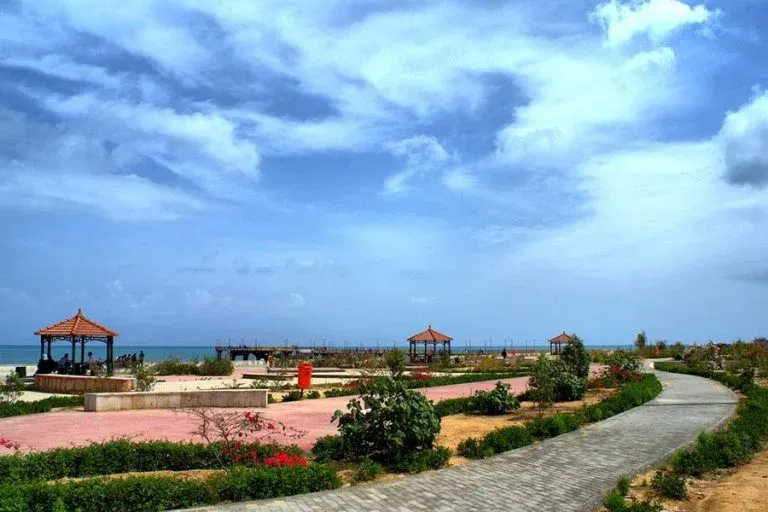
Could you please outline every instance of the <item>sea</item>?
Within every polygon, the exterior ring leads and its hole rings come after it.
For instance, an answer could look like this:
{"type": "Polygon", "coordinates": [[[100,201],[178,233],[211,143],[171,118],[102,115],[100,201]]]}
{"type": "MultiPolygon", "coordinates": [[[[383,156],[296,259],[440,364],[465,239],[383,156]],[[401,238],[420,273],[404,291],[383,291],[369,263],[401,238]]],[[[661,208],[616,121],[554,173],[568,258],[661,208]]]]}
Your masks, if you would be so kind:
{"type": "MultiPolygon", "coordinates": [[[[175,358],[182,361],[187,361],[195,359],[201,360],[205,357],[215,357],[216,353],[213,345],[203,346],[153,346],[149,345],[135,346],[114,344],[115,357],[125,354],[129,355],[138,354],[143,350],[146,361],[161,361],[170,358],[175,358]]],[[[32,342],[28,345],[0,345],[0,365],[26,364],[31,365],[37,364],[40,356],[40,347],[39,342],[32,342]]],[[[519,351],[543,351],[549,349],[546,345],[540,342],[536,344],[510,343],[504,345],[476,343],[471,344],[456,342],[453,346],[454,351],[461,352],[467,349],[474,351],[482,350],[487,354],[498,352],[505,348],[508,352],[519,351]]],[[[106,359],[106,344],[99,342],[92,342],[86,345],[86,354],[92,351],[95,359],[106,359]]],[[[71,353],[71,344],[61,341],[52,343],[52,354],[56,360],[66,353],[71,353]]],[[[591,345],[587,344],[585,348],[593,350],[611,350],[619,348],[629,348],[631,345],[591,345]]],[[[340,343],[336,345],[328,344],[329,347],[343,348],[348,345],[340,343]]],[[[397,344],[398,348],[407,350],[407,344],[397,344]]],[[[363,345],[369,348],[376,348],[377,344],[363,345]]],[[[78,360],[80,356],[80,345],[76,348],[78,360]]],[[[392,347],[392,345],[381,343],[381,347],[392,347]]]]}

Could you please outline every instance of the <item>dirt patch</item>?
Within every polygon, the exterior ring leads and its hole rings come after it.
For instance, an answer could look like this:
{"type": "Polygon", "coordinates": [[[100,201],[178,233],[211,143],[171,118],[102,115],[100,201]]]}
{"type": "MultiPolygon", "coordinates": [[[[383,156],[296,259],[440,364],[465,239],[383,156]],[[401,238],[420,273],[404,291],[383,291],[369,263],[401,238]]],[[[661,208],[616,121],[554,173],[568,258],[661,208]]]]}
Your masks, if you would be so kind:
{"type": "MultiPolygon", "coordinates": [[[[539,413],[533,402],[522,402],[520,408],[507,415],[493,416],[459,414],[444,417],[441,421],[441,432],[437,439],[437,444],[451,449],[455,452],[459,443],[468,437],[481,437],[497,428],[519,425],[539,417],[539,413]]],[[[557,413],[573,412],[585,405],[591,405],[600,401],[613,394],[614,390],[588,390],[584,400],[558,403],[544,412],[545,417],[551,416],[557,413]]],[[[452,462],[457,465],[467,460],[457,456],[452,462]]]]}

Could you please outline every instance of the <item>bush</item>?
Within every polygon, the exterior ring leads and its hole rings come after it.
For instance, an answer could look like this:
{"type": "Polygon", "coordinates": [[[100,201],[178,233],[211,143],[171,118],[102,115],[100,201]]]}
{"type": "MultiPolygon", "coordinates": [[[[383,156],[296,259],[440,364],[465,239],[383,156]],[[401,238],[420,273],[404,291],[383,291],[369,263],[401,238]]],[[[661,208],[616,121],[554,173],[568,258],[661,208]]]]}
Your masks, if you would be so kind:
{"type": "Polygon", "coordinates": [[[531,376],[528,382],[532,389],[529,396],[537,401],[542,409],[554,402],[579,400],[583,397],[586,390],[586,380],[570,373],[565,363],[558,359],[549,359],[545,356],[541,355],[531,370],[531,376]]]}
{"type": "Polygon", "coordinates": [[[471,412],[475,410],[475,403],[473,397],[460,397],[458,398],[442,400],[435,405],[435,412],[440,418],[451,415],[471,412]]]}
{"type": "Polygon", "coordinates": [[[403,351],[397,349],[393,349],[385,354],[385,361],[390,374],[394,378],[398,378],[402,377],[405,371],[405,355],[403,351]]]}
{"type": "Polygon", "coordinates": [[[230,376],[234,371],[234,363],[228,359],[216,359],[208,357],[205,357],[203,361],[198,368],[198,374],[204,376],[230,376]]]}
{"type": "Polygon", "coordinates": [[[651,484],[652,488],[663,496],[669,498],[680,500],[686,499],[688,495],[685,478],[679,474],[661,471],[657,471],[652,479],[651,484]]]}
{"type": "Polygon", "coordinates": [[[152,510],[166,510],[216,504],[221,502],[263,499],[338,488],[341,484],[334,468],[321,465],[308,466],[240,468],[202,480],[171,477],[149,477],[135,476],[117,479],[93,479],[52,484],[41,482],[18,485],[0,485],[0,511],[14,511],[47,512],[58,510],[76,510],[80,512],[144,512],[152,510]]]}
{"type": "Polygon", "coordinates": [[[308,399],[318,399],[322,398],[322,396],[320,392],[316,390],[313,390],[309,392],[306,397],[308,399]]]}
{"type": "Polygon", "coordinates": [[[196,362],[182,362],[176,358],[172,357],[163,361],[156,363],[151,366],[151,370],[156,374],[161,376],[174,375],[199,375],[198,366],[196,362]]]}
{"type": "Polygon", "coordinates": [[[318,462],[338,461],[346,459],[350,457],[350,453],[342,437],[337,435],[327,435],[329,436],[320,437],[315,443],[311,450],[312,454],[318,462]]]}
{"type": "Polygon", "coordinates": [[[492,391],[484,391],[480,390],[476,391],[471,402],[472,409],[482,414],[489,415],[500,415],[505,414],[514,409],[519,408],[519,404],[515,396],[509,394],[510,386],[511,385],[498,381],[492,391]]]}
{"type": "Polygon", "coordinates": [[[565,365],[568,372],[580,379],[585,379],[589,376],[590,364],[590,357],[585,348],[582,341],[578,337],[574,336],[574,340],[566,345],[562,352],[561,359],[565,365]]]}
{"type": "Polygon", "coordinates": [[[683,355],[683,360],[688,367],[699,370],[719,370],[723,369],[724,359],[720,349],[718,346],[710,342],[710,343],[704,346],[693,346],[688,348],[683,355]]]}
{"type": "Polygon", "coordinates": [[[373,480],[383,472],[383,467],[378,463],[365,458],[356,468],[352,478],[352,483],[355,484],[373,480]]]}
{"type": "Polygon", "coordinates": [[[5,402],[0,402],[0,418],[50,412],[53,408],[74,407],[83,407],[83,395],[75,395],[77,396],[55,397],[51,397],[32,402],[23,402],[19,401],[12,403],[5,402]]]}
{"type": "Polygon", "coordinates": [[[138,365],[133,369],[132,374],[136,381],[136,391],[143,392],[153,391],[156,381],[156,380],[149,369],[143,365],[138,365]]]}
{"type": "Polygon", "coordinates": [[[616,350],[607,356],[605,362],[606,365],[619,368],[620,370],[624,370],[630,372],[638,372],[641,366],[640,360],[631,352],[624,350],[616,350]]]}
{"type": "Polygon", "coordinates": [[[293,390],[283,395],[282,400],[282,402],[286,402],[299,401],[302,399],[302,394],[301,390],[293,390]]]}
{"type": "Polygon", "coordinates": [[[469,458],[482,458],[530,444],[536,439],[545,439],[578,429],[583,424],[601,420],[609,417],[651,400],[661,392],[662,386],[656,377],[647,373],[638,381],[628,383],[617,396],[609,397],[596,404],[586,407],[575,413],[567,414],[556,414],[552,417],[536,419],[528,422],[523,426],[514,426],[496,429],[479,440],[472,438],[464,440],[458,447],[459,454],[469,458]]]}
{"type": "Polygon", "coordinates": [[[630,479],[626,476],[621,476],[617,481],[616,488],[616,492],[620,495],[625,497],[629,494],[630,488],[630,479]]]}
{"type": "Polygon", "coordinates": [[[7,377],[4,384],[0,384],[0,404],[6,403],[10,403],[12,404],[18,401],[21,397],[25,389],[24,381],[14,372],[11,372],[7,377]]]}
{"type": "Polygon", "coordinates": [[[438,469],[444,467],[448,462],[452,454],[451,450],[445,447],[439,446],[432,449],[418,452],[413,452],[398,459],[390,466],[394,471],[413,474],[425,471],[431,469],[438,469]]]}
{"type": "Polygon", "coordinates": [[[333,420],[338,419],[340,435],[355,456],[368,457],[379,462],[388,463],[412,453],[431,449],[440,428],[440,420],[431,401],[427,400],[421,393],[407,389],[401,381],[392,379],[385,379],[361,387],[361,399],[355,398],[348,403],[348,412],[336,411],[333,420]]]}
{"type": "MultiPolygon", "coordinates": [[[[208,445],[188,443],[177,443],[165,441],[151,441],[134,443],[126,440],[118,440],[72,448],[60,448],[48,451],[0,457],[0,484],[10,484],[41,480],[48,481],[66,477],[74,478],[132,472],[168,470],[176,471],[219,468],[223,453],[224,444],[219,442],[208,445]]],[[[253,452],[262,460],[279,452],[284,451],[293,455],[300,455],[304,452],[296,446],[283,446],[274,444],[249,443],[242,448],[247,452],[253,452]]]]}
{"type": "Polygon", "coordinates": [[[471,437],[466,439],[465,439],[458,444],[457,449],[458,454],[464,457],[472,459],[480,459],[489,457],[494,455],[494,449],[484,443],[484,440],[471,437]]]}

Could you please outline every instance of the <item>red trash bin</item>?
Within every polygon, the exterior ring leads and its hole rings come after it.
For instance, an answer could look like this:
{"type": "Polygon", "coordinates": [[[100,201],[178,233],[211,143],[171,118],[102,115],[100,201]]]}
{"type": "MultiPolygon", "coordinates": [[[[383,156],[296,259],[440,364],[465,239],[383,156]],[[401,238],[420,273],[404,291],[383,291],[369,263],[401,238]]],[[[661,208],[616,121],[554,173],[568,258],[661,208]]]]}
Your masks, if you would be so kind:
{"type": "Polygon", "coordinates": [[[311,382],[312,370],[313,367],[311,363],[301,363],[298,367],[298,385],[300,389],[307,389],[311,386],[311,382]]]}

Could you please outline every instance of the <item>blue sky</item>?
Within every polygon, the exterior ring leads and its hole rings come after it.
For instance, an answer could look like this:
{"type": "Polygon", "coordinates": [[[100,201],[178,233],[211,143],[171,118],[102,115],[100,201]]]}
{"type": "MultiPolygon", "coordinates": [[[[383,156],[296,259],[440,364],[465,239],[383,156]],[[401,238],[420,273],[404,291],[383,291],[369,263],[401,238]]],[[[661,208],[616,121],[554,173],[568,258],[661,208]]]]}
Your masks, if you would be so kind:
{"type": "Polygon", "coordinates": [[[678,0],[509,2],[482,0],[420,2],[387,0],[265,1],[134,1],[115,7],[89,0],[0,0],[0,299],[4,342],[34,342],[31,331],[83,309],[88,315],[121,331],[123,344],[209,344],[217,339],[398,341],[430,324],[460,340],[544,340],[566,329],[595,344],[628,342],[643,328],[651,339],[692,340],[749,338],[768,333],[768,119],[767,4],[760,0],[685,2],[678,0]]]}

